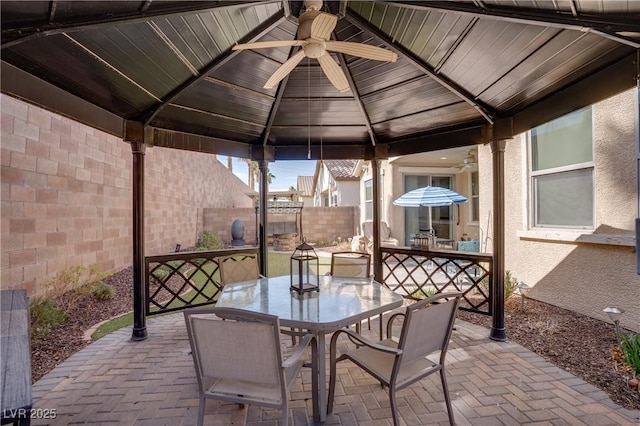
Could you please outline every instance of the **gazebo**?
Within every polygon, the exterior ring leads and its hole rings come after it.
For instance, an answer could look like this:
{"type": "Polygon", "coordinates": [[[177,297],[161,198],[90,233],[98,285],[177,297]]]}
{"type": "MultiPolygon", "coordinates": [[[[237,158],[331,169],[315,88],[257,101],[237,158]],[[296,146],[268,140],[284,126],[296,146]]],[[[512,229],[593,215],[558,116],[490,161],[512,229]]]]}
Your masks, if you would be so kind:
{"type": "MultiPolygon", "coordinates": [[[[301,45],[234,51],[235,44],[297,40],[298,19],[306,9],[301,1],[238,1],[40,2],[2,1],[2,92],[112,134],[130,143],[133,157],[134,339],[146,338],[144,314],[139,307],[143,289],[144,239],[144,147],[152,146],[236,156],[258,161],[261,169],[259,230],[262,265],[266,265],[267,182],[265,174],[268,162],[297,159],[362,159],[370,161],[373,171],[373,200],[379,200],[378,161],[395,156],[479,144],[492,145],[494,204],[494,318],[491,338],[505,339],[503,304],[504,248],[503,151],[512,136],[637,85],[640,77],[640,3],[573,0],[564,2],[496,1],[325,1],[319,11],[336,17],[336,23],[324,42],[335,41],[378,47],[396,54],[395,63],[357,57],[343,51],[327,53],[346,79],[348,90],[337,91],[316,59],[303,58],[271,89],[262,86],[290,58],[299,54],[301,45]]],[[[381,276],[380,237],[377,225],[374,229],[374,271],[381,276]]],[[[380,222],[380,206],[374,202],[373,220],[380,222]]]]}

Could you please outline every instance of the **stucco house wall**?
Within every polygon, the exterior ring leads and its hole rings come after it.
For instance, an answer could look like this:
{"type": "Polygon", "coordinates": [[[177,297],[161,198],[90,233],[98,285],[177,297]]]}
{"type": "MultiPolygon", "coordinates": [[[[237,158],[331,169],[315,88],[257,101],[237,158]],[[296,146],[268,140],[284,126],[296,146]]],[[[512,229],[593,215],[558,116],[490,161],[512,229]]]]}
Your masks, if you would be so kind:
{"type": "MultiPolygon", "coordinates": [[[[471,194],[469,172],[453,174],[448,170],[444,171],[440,168],[423,163],[407,161],[398,157],[394,161],[382,160],[379,166],[382,177],[381,212],[381,218],[389,225],[392,235],[400,241],[400,245],[410,245],[409,241],[404,242],[405,212],[405,207],[394,206],[392,202],[406,192],[404,186],[404,174],[428,174],[451,175],[453,179],[453,189],[462,194],[471,194]]],[[[469,203],[460,205],[459,212],[457,207],[454,207],[454,214],[460,216],[459,225],[454,226],[454,239],[459,240],[465,233],[470,238],[478,238],[479,231],[477,223],[469,222],[469,203]]],[[[360,193],[361,205],[360,224],[365,220],[365,211],[364,207],[365,197],[364,182],[371,179],[371,167],[367,166],[360,180],[360,193]]]]}
{"type": "Polygon", "coordinates": [[[346,207],[349,206],[353,207],[355,206],[359,206],[360,194],[359,181],[352,180],[348,181],[344,180],[336,181],[336,190],[338,198],[338,206],[346,207]]]}
{"type": "MultiPolygon", "coordinates": [[[[115,271],[132,264],[132,152],[129,144],[113,136],[8,96],[1,94],[1,182],[2,186],[0,287],[4,289],[27,288],[29,295],[40,293],[42,284],[59,271],[75,265],[95,266],[104,271],[115,271]]],[[[170,252],[180,243],[183,247],[193,246],[202,227],[202,206],[247,207],[252,205],[251,200],[243,194],[251,190],[212,155],[160,148],[147,148],[145,155],[145,253],[149,255],[170,252]]]]}
{"type": "MultiPolygon", "coordinates": [[[[595,199],[595,226],[593,230],[572,231],[548,229],[534,229],[529,226],[530,184],[527,174],[528,166],[528,134],[523,134],[505,144],[505,269],[510,271],[520,280],[533,287],[528,296],[533,298],[609,322],[602,310],[610,305],[626,310],[621,321],[621,326],[640,332],[640,276],[636,275],[634,225],[638,197],[636,168],[637,136],[637,90],[630,90],[593,106],[595,199]]],[[[480,226],[488,237],[485,242],[492,252],[492,188],[491,151],[488,145],[479,148],[480,180],[480,226]]]]}

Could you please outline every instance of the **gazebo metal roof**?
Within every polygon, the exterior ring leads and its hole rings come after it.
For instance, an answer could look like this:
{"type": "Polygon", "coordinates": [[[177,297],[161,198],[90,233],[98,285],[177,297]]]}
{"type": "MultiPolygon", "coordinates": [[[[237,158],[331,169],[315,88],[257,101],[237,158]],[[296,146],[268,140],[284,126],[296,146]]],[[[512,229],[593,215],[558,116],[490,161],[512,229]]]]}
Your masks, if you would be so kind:
{"type": "Polygon", "coordinates": [[[263,89],[264,82],[297,48],[231,51],[233,44],[254,41],[295,39],[302,1],[86,1],[3,1],[2,6],[2,91],[129,140],[132,134],[144,132],[146,144],[257,159],[306,159],[318,159],[379,158],[481,143],[507,137],[637,85],[640,38],[640,2],[608,0],[571,0],[543,1],[520,0],[430,1],[324,1],[324,10],[340,17],[332,38],[384,47],[398,53],[398,62],[385,63],[332,53],[345,72],[352,90],[340,94],[322,73],[316,60],[304,60],[275,89],[263,89]]]}

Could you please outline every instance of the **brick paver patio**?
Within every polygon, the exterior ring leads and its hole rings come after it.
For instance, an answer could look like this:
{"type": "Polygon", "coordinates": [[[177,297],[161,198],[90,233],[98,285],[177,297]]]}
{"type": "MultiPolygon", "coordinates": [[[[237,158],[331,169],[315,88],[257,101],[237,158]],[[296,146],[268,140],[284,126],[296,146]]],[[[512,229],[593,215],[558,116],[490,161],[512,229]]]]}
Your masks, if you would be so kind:
{"type": "MultiPolygon", "coordinates": [[[[74,355],[36,383],[33,388],[34,408],[55,409],[56,419],[33,419],[32,424],[70,425],[75,424],[128,425],[195,425],[198,405],[197,385],[182,313],[149,319],[149,339],[141,342],[130,342],[131,328],[123,329],[101,339],[74,355]]],[[[488,330],[458,320],[449,351],[447,374],[457,425],[640,425],[640,411],[627,410],[613,403],[604,392],[542,359],[537,355],[512,342],[500,343],[487,339],[488,330]]],[[[392,424],[387,394],[375,380],[361,372],[353,363],[339,363],[334,412],[327,419],[326,425],[347,425],[380,426],[392,424]]],[[[435,374],[398,393],[402,421],[408,425],[425,425],[448,424],[439,377],[435,374]]],[[[280,413],[276,410],[253,407],[239,408],[237,404],[208,401],[204,423],[219,425],[276,425],[280,413]]],[[[304,369],[294,384],[290,412],[291,425],[312,425],[310,370],[304,369]]],[[[372,332],[378,327],[372,319],[372,332]]]]}

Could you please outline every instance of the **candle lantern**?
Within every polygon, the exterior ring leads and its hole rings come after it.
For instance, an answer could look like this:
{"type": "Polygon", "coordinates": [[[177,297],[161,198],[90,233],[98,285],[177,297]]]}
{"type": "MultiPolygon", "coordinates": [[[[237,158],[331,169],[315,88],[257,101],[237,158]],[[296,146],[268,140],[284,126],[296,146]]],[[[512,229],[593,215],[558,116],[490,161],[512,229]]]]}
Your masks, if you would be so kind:
{"type": "Polygon", "coordinates": [[[300,294],[312,291],[319,291],[319,264],[318,257],[314,249],[304,241],[295,250],[291,257],[291,284],[290,289],[300,294]]]}

